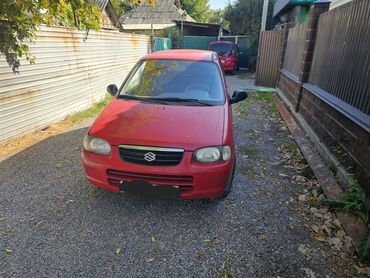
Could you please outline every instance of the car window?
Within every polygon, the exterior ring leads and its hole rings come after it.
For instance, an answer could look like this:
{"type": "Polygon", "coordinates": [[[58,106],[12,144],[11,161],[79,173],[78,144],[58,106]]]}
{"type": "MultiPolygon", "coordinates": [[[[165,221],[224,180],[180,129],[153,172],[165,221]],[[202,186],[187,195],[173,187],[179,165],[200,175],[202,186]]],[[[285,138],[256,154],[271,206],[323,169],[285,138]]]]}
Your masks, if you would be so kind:
{"type": "Polygon", "coordinates": [[[215,52],[220,56],[226,56],[231,55],[231,52],[233,48],[233,46],[232,44],[218,43],[216,44],[212,44],[209,46],[209,50],[211,50],[215,52]]]}
{"type": "Polygon", "coordinates": [[[165,100],[166,98],[191,99],[202,101],[206,101],[212,104],[223,104],[225,100],[223,85],[220,72],[216,64],[212,62],[203,61],[151,59],[141,61],[130,75],[120,91],[120,95],[126,95],[138,97],[165,100]]]}

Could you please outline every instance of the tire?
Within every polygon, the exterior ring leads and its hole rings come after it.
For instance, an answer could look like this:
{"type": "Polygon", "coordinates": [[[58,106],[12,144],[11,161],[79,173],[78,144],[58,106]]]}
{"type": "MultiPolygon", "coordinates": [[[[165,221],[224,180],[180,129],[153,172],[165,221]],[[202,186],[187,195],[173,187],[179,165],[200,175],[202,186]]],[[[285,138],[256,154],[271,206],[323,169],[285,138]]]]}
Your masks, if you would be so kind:
{"type": "Polygon", "coordinates": [[[237,68],[235,66],[234,68],[231,72],[232,75],[235,75],[237,70],[237,68]]]}
{"type": "Polygon", "coordinates": [[[224,199],[228,196],[231,191],[231,190],[233,183],[234,176],[235,172],[236,164],[236,158],[234,161],[232,172],[228,179],[227,184],[225,188],[225,190],[221,196],[220,199],[224,199]]]}

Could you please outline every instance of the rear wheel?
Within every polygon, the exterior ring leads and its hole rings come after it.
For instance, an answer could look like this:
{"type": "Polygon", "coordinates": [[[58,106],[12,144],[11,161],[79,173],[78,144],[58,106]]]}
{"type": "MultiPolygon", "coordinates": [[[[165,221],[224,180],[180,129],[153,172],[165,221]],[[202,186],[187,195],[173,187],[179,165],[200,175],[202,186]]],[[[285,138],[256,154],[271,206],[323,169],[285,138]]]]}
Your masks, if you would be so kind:
{"type": "Polygon", "coordinates": [[[235,75],[237,70],[237,66],[235,66],[231,72],[232,75],[235,75]]]}

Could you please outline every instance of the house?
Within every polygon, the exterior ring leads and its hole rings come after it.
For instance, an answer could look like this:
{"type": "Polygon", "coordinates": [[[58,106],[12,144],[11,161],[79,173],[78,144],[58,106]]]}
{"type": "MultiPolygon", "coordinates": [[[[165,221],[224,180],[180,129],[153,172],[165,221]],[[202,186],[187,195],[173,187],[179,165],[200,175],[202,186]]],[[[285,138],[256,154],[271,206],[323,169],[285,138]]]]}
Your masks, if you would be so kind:
{"type": "Polygon", "coordinates": [[[316,1],[312,0],[277,0],[274,5],[273,12],[273,17],[279,20],[279,22],[283,24],[287,22],[297,24],[305,22],[308,18],[309,10],[309,5],[316,1]]]}
{"type": "Polygon", "coordinates": [[[106,29],[119,29],[119,31],[123,31],[123,29],[118,16],[115,10],[114,9],[113,5],[110,0],[92,0],[92,3],[97,5],[102,13],[99,19],[101,27],[101,28],[106,29]]]}
{"type": "Polygon", "coordinates": [[[330,9],[333,9],[352,1],[353,0],[293,0],[277,0],[274,5],[273,12],[273,17],[279,21],[278,27],[285,23],[290,23],[291,28],[294,24],[299,24],[303,23],[307,21],[309,17],[309,10],[313,3],[318,2],[330,2],[330,9]]]}
{"type": "Polygon", "coordinates": [[[170,27],[176,26],[176,21],[180,21],[195,22],[195,20],[184,10],[180,8],[175,5],[175,0],[157,0],[155,6],[148,5],[145,0],[132,10],[125,13],[120,17],[120,21],[122,25],[124,30],[128,30],[137,32],[149,30],[161,30],[170,27]]]}
{"type": "Polygon", "coordinates": [[[188,21],[176,20],[176,25],[181,32],[183,36],[222,36],[229,35],[230,33],[227,29],[223,28],[222,24],[206,23],[192,22],[188,21]]]}
{"type": "Polygon", "coordinates": [[[132,10],[125,13],[119,18],[124,30],[139,33],[147,33],[153,30],[154,32],[162,30],[169,27],[175,27],[180,31],[182,35],[203,36],[216,36],[225,34],[229,34],[227,30],[223,29],[221,24],[203,23],[196,22],[187,12],[174,3],[178,2],[174,0],[157,0],[154,6],[147,4],[145,0],[132,10]]]}

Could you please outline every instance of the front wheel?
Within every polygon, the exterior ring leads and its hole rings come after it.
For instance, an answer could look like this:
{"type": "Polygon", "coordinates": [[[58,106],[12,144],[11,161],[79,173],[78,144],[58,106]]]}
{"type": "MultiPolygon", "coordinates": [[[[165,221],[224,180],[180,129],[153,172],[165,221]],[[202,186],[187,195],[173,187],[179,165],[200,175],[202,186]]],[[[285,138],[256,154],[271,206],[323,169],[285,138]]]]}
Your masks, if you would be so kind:
{"type": "Polygon", "coordinates": [[[231,191],[231,190],[233,183],[234,176],[236,164],[236,158],[234,161],[232,172],[228,179],[227,184],[225,188],[225,190],[221,196],[220,199],[224,199],[228,196],[231,191]]]}

